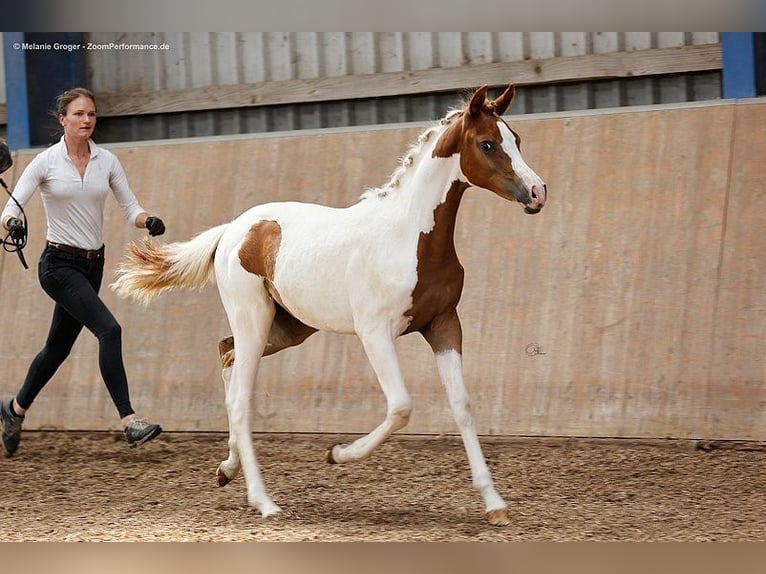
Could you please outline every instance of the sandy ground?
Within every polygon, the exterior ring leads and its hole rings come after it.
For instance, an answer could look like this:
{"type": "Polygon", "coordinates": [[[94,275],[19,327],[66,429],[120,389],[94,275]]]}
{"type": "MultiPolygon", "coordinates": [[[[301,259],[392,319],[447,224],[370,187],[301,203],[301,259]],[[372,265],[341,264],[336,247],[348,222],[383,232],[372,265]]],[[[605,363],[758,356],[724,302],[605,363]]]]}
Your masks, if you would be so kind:
{"type": "Polygon", "coordinates": [[[265,520],[247,506],[242,475],[222,489],[216,486],[214,470],[227,453],[225,433],[167,433],[138,449],[130,450],[117,432],[25,432],[17,455],[0,461],[0,541],[510,541],[741,541],[766,540],[766,447],[761,443],[547,439],[483,439],[485,452],[497,486],[512,510],[513,524],[498,529],[485,523],[480,496],[472,489],[464,451],[458,437],[395,437],[376,451],[370,459],[352,465],[330,465],[324,462],[325,449],[350,437],[324,435],[256,436],[256,449],[267,486],[283,513],[265,520]]]}

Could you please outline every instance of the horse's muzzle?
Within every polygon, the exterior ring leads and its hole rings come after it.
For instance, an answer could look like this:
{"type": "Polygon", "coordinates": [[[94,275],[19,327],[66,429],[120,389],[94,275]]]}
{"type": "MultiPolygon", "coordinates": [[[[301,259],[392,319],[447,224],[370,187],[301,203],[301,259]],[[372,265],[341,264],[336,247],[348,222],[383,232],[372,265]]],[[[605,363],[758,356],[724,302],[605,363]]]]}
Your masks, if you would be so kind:
{"type": "Polygon", "coordinates": [[[524,211],[528,214],[535,214],[540,212],[546,201],[547,197],[547,184],[536,185],[531,186],[529,194],[529,200],[524,203],[524,211]]]}

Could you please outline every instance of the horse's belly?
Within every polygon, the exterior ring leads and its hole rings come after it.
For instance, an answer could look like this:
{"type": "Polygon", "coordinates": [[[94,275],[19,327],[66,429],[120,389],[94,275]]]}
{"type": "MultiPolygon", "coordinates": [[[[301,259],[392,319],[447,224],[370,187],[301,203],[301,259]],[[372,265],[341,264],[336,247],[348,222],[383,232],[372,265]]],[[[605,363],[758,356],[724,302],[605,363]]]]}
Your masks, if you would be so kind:
{"type": "Polygon", "coordinates": [[[394,325],[412,305],[412,290],[416,282],[415,266],[389,261],[383,261],[374,248],[363,248],[358,245],[354,247],[349,246],[341,257],[335,250],[318,249],[310,256],[301,257],[293,255],[278,257],[274,280],[274,287],[283,306],[299,320],[317,329],[345,333],[355,333],[361,325],[370,322],[381,321],[394,325]]]}
{"type": "Polygon", "coordinates": [[[299,269],[293,268],[275,274],[274,285],[275,297],[284,308],[303,323],[320,330],[347,333],[354,332],[353,314],[342,281],[333,281],[320,269],[315,269],[305,265],[299,269]]]}

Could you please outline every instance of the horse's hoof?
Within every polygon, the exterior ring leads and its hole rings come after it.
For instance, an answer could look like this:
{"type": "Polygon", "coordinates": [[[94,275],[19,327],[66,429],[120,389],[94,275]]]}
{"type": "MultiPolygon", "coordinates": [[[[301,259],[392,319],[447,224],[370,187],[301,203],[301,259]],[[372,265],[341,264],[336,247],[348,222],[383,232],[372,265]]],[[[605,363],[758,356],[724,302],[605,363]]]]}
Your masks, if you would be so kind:
{"type": "Polygon", "coordinates": [[[501,509],[489,510],[486,514],[487,521],[493,526],[505,526],[509,525],[511,521],[509,512],[507,508],[501,509]]]}
{"type": "Polygon", "coordinates": [[[338,461],[334,458],[333,453],[333,448],[335,447],[331,447],[326,451],[326,455],[325,458],[327,463],[332,464],[338,464],[338,461]]]}
{"type": "Polygon", "coordinates": [[[216,471],[217,483],[219,487],[223,487],[227,485],[231,480],[223,471],[220,464],[216,471]]]}
{"type": "Polygon", "coordinates": [[[283,511],[280,507],[273,503],[270,504],[264,506],[260,510],[261,515],[263,519],[265,519],[279,514],[283,511]]]}

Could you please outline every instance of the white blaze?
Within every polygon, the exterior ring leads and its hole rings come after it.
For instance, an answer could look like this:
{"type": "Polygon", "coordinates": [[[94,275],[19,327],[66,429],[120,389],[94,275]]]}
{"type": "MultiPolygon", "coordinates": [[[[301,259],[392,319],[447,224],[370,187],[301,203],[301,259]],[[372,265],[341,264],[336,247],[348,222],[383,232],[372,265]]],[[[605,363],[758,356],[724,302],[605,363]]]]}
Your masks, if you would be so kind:
{"type": "Polygon", "coordinates": [[[516,143],[516,139],[513,133],[505,122],[500,120],[497,122],[502,138],[502,150],[511,158],[514,171],[522,181],[525,187],[530,191],[534,185],[541,189],[544,185],[544,182],[526,163],[516,143]]]}

